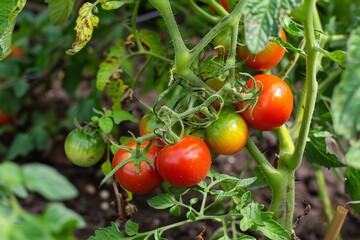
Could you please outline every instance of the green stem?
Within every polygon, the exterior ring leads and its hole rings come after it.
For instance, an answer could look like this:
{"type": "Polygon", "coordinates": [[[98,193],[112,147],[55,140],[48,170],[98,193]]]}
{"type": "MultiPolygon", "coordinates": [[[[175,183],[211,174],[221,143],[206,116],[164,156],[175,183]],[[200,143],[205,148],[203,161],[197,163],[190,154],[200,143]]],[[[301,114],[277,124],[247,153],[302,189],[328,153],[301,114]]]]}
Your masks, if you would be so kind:
{"type": "Polygon", "coordinates": [[[141,1],[139,0],[140,1],[136,1],[136,2],[133,12],[131,20],[131,27],[134,38],[138,48],[140,51],[144,51],[144,48],[141,42],[136,25],[136,22],[141,1]]]}
{"type": "Polygon", "coordinates": [[[292,154],[294,153],[294,144],[289,132],[285,124],[283,125],[277,129],[278,133],[279,142],[280,144],[279,161],[284,161],[286,165],[287,164],[291,161],[292,154]]]}
{"type": "Polygon", "coordinates": [[[213,38],[227,27],[233,27],[234,25],[238,26],[241,19],[241,17],[247,3],[247,0],[244,0],[239,2],[230,14],[211,29],[201,40],[191,51],[192,59],[196,59],[194,58],[199,55],[202,50],[208,45],[213,38]]]}
{"type": "Polygon", "coordinates": [[[304,30],[306,42],[306,50],[307,54],[306,65],[306,93],[304,109],[304,113],[300,128],[300,132],[295,146],[295,149],[291,163],[288,165],[291,170],[296,170],[299,166],[301,162],[305,148],[312,118],[315,106],[317,94],[318,84],[316,79],[317,67],[316,63],[319,56],[318,52],[313,50],[316,45],[316,41],[314,33],[313,16],[313,8],[316,8],[316,0],[305,0],[304,7],[307,13],[303,21],[304,23],[304,30]]]}
{"type": "Polygon", "coordinates": [[[268,210],[274,212],[274,218],[289,232],[291,232],[294,212],[295,202],[295,186],[294,171],[290,171],[284,166],[279,166],[280,176],[280,181],[277,182],[277,184],[270,185],[272,192],[272,197],[270,206],[268,210]]]}
{"type": "Polygon", "coordinates": [[[196,13],[198,15],[202,16],[209,21],[213,23],[216,23],[220,21],[220,18],[212,15],[205,11],[204,10],[204,9],[197,5],[193,0],[189,0],[188,2],[190,6],[196,13]]]}
{"type": "Polygon", "coordinates": [[[149,1],[161,14],[167,26],[168,31],[172,40],[175,51],[175,68],[186,69],[190,61],[189,50],[186,46],[181,35],[173,13],[170,5],[169,0],[149,0],[149,1]]]}
{"type": "Polygon", "coordinates": [[[270,186],[274,186],[278,185],[278,182],[281,181],[281,176],[277,169],[274,168],[268,161],[254,143],[250,137],[246,143],[246,147],[249,152],[256,162],[258,166],[263,173],[267,181],[270,186]]]}
{"type": "Polygon", "coordinates": [[[331,204],[326,188],[326,184],[325,180],[324,175],[320,166],[316,165],[314,166],[315,170],[315,174],[316,180],[318,185],[320,198],[323,204],[325,213],[327,218],[328,223],[330,223],[331,222],[333,218],[333,214],[331,204]]]}

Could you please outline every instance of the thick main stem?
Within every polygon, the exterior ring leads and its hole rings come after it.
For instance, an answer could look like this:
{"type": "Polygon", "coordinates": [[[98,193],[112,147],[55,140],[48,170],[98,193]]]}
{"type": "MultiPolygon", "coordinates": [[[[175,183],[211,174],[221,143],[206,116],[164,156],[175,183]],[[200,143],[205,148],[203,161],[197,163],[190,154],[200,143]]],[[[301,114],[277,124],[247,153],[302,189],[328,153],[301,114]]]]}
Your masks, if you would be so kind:
{"type": "Polygon", "coordinates": [[[281,176],[281,180],[275,185],[271,185],[272,193],[272,199],[269,210],[270,211],[274,212],[274,217],[287,231],[291,232],[292,228],[294,211],[295,187],[295,171],[290,171],[284,166],[279,169],[281,176]]]}

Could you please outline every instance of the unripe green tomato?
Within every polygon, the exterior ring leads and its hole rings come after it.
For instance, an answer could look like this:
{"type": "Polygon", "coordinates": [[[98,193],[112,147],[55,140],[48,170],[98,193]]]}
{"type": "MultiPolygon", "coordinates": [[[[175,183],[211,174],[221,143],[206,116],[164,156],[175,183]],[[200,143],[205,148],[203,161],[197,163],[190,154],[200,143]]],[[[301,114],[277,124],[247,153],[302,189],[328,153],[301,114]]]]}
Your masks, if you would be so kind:
{"type": "Polygon", "coordinates": [[[65,151],[66,155],[71,162],[76,165],[82,167],[89,167],[95,165],[102,157],[104,153],[105,149],[105,144],[99,132],[95,133],[91,136],[87,134],[81,130],[75,130],[71,131],[68,135],[65,140],[65,151]]]}
{"type": "Polygon", "coordinates": [[[205,129],[205,141],[208,146],[215,152],[219,154],[228,155],[234,154],[242,149],[245,145],[247,141],[248,137],[248,128],[246,123],[242,117],[234,111],[228,110],[226,109],[221,112],[218,119],[205,129]]]}

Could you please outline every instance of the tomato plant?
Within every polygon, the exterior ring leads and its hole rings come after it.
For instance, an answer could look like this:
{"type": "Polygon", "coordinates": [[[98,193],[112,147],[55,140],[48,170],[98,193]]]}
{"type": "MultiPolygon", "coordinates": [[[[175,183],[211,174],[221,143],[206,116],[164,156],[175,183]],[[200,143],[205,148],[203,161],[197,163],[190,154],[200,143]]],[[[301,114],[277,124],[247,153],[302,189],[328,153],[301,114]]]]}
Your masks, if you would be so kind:
{"type": "MultiPolygon", "coordinates": [[[[241,46],[237,48],[237,54],[239,58],[243,61],[246,60],[245,65],[251,69],[260,71],[267,70],[273,67],[279,63],[283,57],[285,53],[285,51],[284,47],[278,45],[272,42],[269,42],[264,49],[260,52],[256,54],[251,53],[245,46],[241,46]]],[[[281,28],[280,32],[280,36],[283,41],[286,41],[286,36],[285,32],[281,28]]]]}
{"type": "MultiPolygon", "coordinates": [[[[265,131],[277,128],[284,124],[289,118],[293,109],[293,97],[292,92],[288,85],[281,79],[271,74],[261,74],[253,77],[256,82],[256,88],[258,89],[262,86],[262,90],[255,105],[251,104],[245,110],[240,113],[248,125],[256,129],[265,131]]],[[[250,88],[254,88],[254,81],[251,79],[247,81],[246,86],[250,88]]],[[[242,110],[245,106],[246,102],[242,101],[237,106],[238,110],[242,110]]]]}
{"type": "Polygon", "coordinates": [[[205,178],[211,166],[211,158],[209,149],[203,140],[194,136],[185,136],[178,142],[173,145],[166,146],[159,153],[157,161],[157,169],[164,180],[177,187],[189,187],[197,184],[205,178]]]}
{"type": "Polygon", "coordinates": [[[71,162],[76,165],[82,167],[89,167],[95,165],[102,157],[104,153],[105,149],[105,144],[100,133],[98,132],[92,133],[88,133],[81,129],[75,129],[69,133],[65,140],[65,144],[64,146],[66,155],[71,162]]]}
{"type": "Polygon", "coordinates": [[[240,115],[230,110],[223,110],[220,114],[218,119],[205,129],[205,141],[209,146],[214,151],[219,154],[228,155],[234,154],[239,151],[245,146],[248,136],[248,128],[245,122],[240,115]]]}
{"type": "MultiPolygon", "coordinates": [[[[140,162],[139,168],[139,172],[137,171],[133,160],[127,163],[115,172],[115,176],[120,185],[129,191],[135,193],[140,194],[144,194],[150,192],[159,187],[162,182],[162,179],[156,169],[156,159],[160,150],[153,142],[145,141],[141,146],[142,149],[146,148],[148,144],[151,144],[146,154],[147,158],[154,163],[154,169],[150,164],[144,160],[140,162]]],[[[112,166],[114,169],[117,165],[131,157],[131,153],[124,149],[119,149],[114,156],[112,162],[112,166]]],[[[136,146],[136,142],[133,140],[128,143],[124,145],[135,150],[136,146]]]]}
{"type": "MultiPolygon", "coordinates": [[[[229,4],[228,0],[219,0],[219,2],[227,12],[230,12],[229,4]]],[[[215,14],[216,12],[216,11],[211,5],[210,8],[215,14]]]]}

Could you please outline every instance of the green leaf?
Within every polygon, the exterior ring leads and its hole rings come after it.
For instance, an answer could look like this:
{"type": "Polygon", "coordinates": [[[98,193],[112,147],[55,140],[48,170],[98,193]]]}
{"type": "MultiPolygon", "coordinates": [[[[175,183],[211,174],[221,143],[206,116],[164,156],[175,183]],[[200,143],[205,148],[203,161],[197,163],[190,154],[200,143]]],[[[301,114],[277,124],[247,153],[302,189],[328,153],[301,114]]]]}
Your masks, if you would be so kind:
{"type": "Polygon", "coordinates": [[[109,117],[104,117],[100,118],[98,122],[99,124],[100,129],[105,133],[107,134],[111,132],[113,128],[113,122],[111,118],[109,117]]]}
{"type": "Polygon", "coordinates": [[[37,163],[30,163],[22,166],[23,175],[26,180],[25,185],[29,190],[37,192],[46,198],[50,200],[65,200],[74,198],[78,195],[78,191],[68,180],[52,167],[43,164],[37,163]]]}
{"type": "Polygon", "coordinates": [[[118,240],[124,238],[124,235],[120,232],[118,228],[115,224],[116,223],[112,222],[110,227],[104,228],[98,228],[95,232],[95,236],[91,236],[88,240],[105,240],[103,239],[110,240],[118,240]]]}
{"type": "Polygon", "coordinates": [[[255,240],[257,239],[253,237],[248,235],[243,235],[237,240],[255,240]]]}
{"type": "Polygon", "coordinates": [[[245,11],[245,19],[246,19],[244,27],[245,27],[245,43],[248,49],[254,54],[258,53],[263,50],[269,41],[270,37],[277,37],[279,32],[279,25],[280,27],[279,19],[282,14],[289,12],[295,7],[300,5],[301,0],[253,0],[248,2],[245,11]]]}
{"type": "Polygon", "coordinates": [[[166,194],[161,194],[156,196],[152,198],[147,200],[148,204],[153,208],[158,209],[164,209],[169,208],[175,205],[176,205],[177,202],[174,196],[170,194],[164,193],[166,194]]]}
{"type": "Polygon", "coordinates": [[[41,151],[41,150],[45,149],[46,145],[48,142],[50,136],[49,135],[48,131],[43,127],[39,125],[37,125],[32,128],[29,134],[34,146],[34,148],[41,151]]]}
{"type": "Polygon", "coordinates": [[[11,50],[12,40],[12,36],[16,21],[16,19],[17,15],[21,12],[24,7],[26,3],[26,0],[2,0],[0,3],[0,50],[1,48],[0,60],[2,60],[7,56],[10,54],[11,50]]]}
{"type": "Polygon", "coordinates": [[[194,221],[196,220],[196,216],[191,210],[187,212],[186,217],[191,220],[194,221]]]}
{"type": "Polygon", "coordinates": [[[338,50],[324,54],[328,57],[337,63],[341,68],[345,68],[344,67],[346,63],[346,53],[345,51],[338,50]]]}
{"type": "MultiPolygon", "coordinates": [[[[139,31],[140,41],[152,52],[156,54],[162,55],[163,51],[164,51],[162,41],[161,43],[160,35],[149,29],[144,28],[139,31]]],[[[134,37],[131,34],[128,39],[132,41],[135,41],[134,37]]]]}
{"type": "MultiPolygon", "coordinates": [[[[355,168],[349,167],[346,174],[345,191],[351,198],[353,200],[359,200],[360,198],[360,193],[359,188],[360,190],[360,170],[355,168]]],[[[354,205],[353,204],[353,208],[357,211],[360,212],[360,205],[358,204],[354,205]]]]}
{"type": "Polygon", "coordinates": [[[100,65],[98,72],[97,71],[96,87],[99,91],[103,91],[110,80],[115,78],[115,79],[119,77],[119,68],[121,64],[123,58],[125,54],[125,49],[121,46],[112,46],[106,56],[106,58],[100,65]]]}
{"type": "Polygon", "coordinates": [[[288,16],[283,16],[281,19],[282,22],[284,26],[285,31],[290,34],[297,37],[304,37],[304,33],[302,28],[299,24],[294,21],[288,16]]]}
{"type": "Polygon", "coordinates": [[[86,224],[82,217],[77,213],[70,209],[66,208],[63,204],[59,203],[51,203],[47,205],[47,206],[43,214],[42,219],[45,224],[44,225],[55,235],[64,235],[67,233],[72,233],[74,229],[81,228],[85,228],[86,224]]]}
{"type": "Polygon", "coordinates": [[[24,96],[29,88],[30,86],[30,85],[27,81],[23,80],[21,80],[17,82],[14,87],[15,96],[19,98],[24,96]]]}
{"type": "Polygon", "coordinates": [[[138,232],[138,228],[139,228],[138,224],[130,220],[128,220],[125,224],[125,231],[129,236],[133,236],[137,234],[138,232]]]}
{"type": "Polygon", "coordinates": [[[265,221],[263,226],[259,226],[258,225],[257,230],[262,232],[268,239],[275,240],[289,240],[291,239],[290,235],[280,224],[275,221],[271,219],[269,219],[265,221]]]}
{"type": "Polygon", "coordinates": [[[105,10],[113,10],[117,9],[121,7],[127,3],[126,1],[113,1],[101,0],[101,7],[105,10]]]}
{"type": "Polygon", "coordinates": [[[340,135],[345,137],[348,140],[352,140],[356,141],[357,133],[360,129],[360,80],[359,82],[360,76],[360,27],[359,27],[352,31],[347,44],[347,61],[345,65],[345,69],[342,74],[340,83],[335,87],[332,99],[332,105],[331,103],[334,126],[335,131],[340,135]]]}
{"type": "Polygon", "coordinates": [[[306,146],[304,155],[305,155],[309,162],[315,163],[328,168],[335,167],[339,167],[346,166],[341,162],[339,161],[338,157],[334,154],[330,153],[327,148],[326,139],[329,135],[329,133],[324,132],[320,132],[310,131],[309,136],[310,141],[308,141],[306,146]]]}
{"type": "Polygon", "coordinates": [[[115,123],[118,124],[124,121],[130,121],[135,123],[139,122],[137,121],[139,120],[130,113],[126,111],[120,109],[118,110],[114,110],[113,113],[113,118],[115,123]]]}
{"type": "Polygon", "coordinates": [[[179,217],[181,214],[181,208],[179,206],[175,205],[176,206],[172,206],[169,210],[170,214],[174,216],[179,217]]]}
{"type": "Polygon", "coordinates": [[[18,133],[12,143],[7,157],[11,160],[14,159],[19,156],[25,156],[31,151],[34,149],[34,145],[33,145],[31,137],[27,134],[23,133],[18,133]]]}
{"type": "Polygon", "coordinates": [[[70,55],[73,55],[80,51],[90,40],[91,39],[94,27],[97,27],[99,23],[99,18],[95,15],[93,13],[98,11],[95,5],[91,4],[93,3],[85,2],[79,10],[75,28],[77,35],[75,40],[72,45],[72,48],[67,50],[66,53],[70,55]]]}
{"type": "Polygon", "coordinates": [[[102,172],[104,175],[104,176],[108,175],[111,171],[112,169],[111,162],[108,160],[106,160],[101,166],[102,172]]]}
{"type": "Polygon", "coordinates": [[[358,170],[360,170],[360,163],[359,159],[360,153],[360,142],[358,142],[349,148],[345,156],[346,162],[347,165],[358,170]]]}
{"type": "Polygon", "coordinates": [[[10,162],[5,162],[1,164],[0,165],[0,186],[5,186],[3,187],[8,188],[19,197],[26,198],[28,195],[26,190],[24,186],[24,180],[21,169],[19,166],[14,163],[10,162]]]}
{"type": "Polygon", "coordinates": [[[73,11],[74,7],[75,0],[60,0],[62,1],[54,0],[45,0],[48,4],[50,19],[53,24],[58,24],[62,23],[67,20],[67,19],[73,11]]]}

